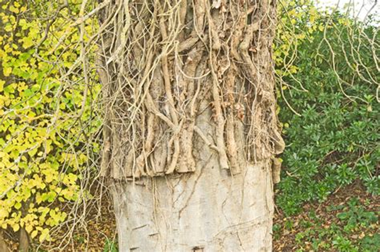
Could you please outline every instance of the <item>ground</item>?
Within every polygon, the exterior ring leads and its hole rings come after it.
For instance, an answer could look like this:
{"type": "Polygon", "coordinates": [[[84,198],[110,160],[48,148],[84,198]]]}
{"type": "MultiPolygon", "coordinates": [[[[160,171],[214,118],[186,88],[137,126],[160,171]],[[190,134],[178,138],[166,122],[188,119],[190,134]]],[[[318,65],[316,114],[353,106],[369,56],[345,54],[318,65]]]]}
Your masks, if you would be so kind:
{"type": "Polygon", "coordinates": [[[345,252],[366,251],[370,252],[379,251],[380,245],[380,225],[379,221],[380,211],[380,197],[369,195],[361,184],[358,182],[344,188],[340,188],[323,203],[311,203],[303,205],[303,212],[296,216],[285,217],[281,210],[276,211],[274,223],[274,251],[338,251],[345,252]]]}

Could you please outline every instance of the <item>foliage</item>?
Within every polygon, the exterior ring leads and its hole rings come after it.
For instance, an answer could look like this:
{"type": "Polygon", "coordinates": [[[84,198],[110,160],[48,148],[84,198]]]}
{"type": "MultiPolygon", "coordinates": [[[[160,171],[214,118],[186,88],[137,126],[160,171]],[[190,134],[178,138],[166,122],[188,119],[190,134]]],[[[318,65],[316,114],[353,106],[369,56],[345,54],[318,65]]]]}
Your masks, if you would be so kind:
{"type": "Polygon", "coordinates": [[[117,252],[118,250],[117,245],[114,240],[112,240],[107,237],[106,240],[105,246],[104,247],[103,252],[117,252]]]}
{"type": "Polygon", "coordinates": [[[278,23],[276,33],[276,40],[274,46],[274,58],[276,65],[276,74],[279,76],[278,81],[283,83],[283,78],[287,76],[291,76],[298,71],[298,67],[294,62],[297,58],[298,46],[313,39],[312,34],[316,31],[323,31],[324,25],[318,22],[321,13],[317,11],[317,9],[314,5],[312,0],[284,0],[278,2],[278,23]]]}
{"type": "MultiPolygon", "coordinates": [[[[380,194],[380,175],[379,171],[380,153],[380,105],[376,98],[376,93],[380,80],[376,63],[380,48],[375,41],[379,41],[380,36],[376,31],[376,26],[361,23],[336,13],[318,11],[315,15],[304,15],[293,25],[298,29],[304,31],[304,41],[292,42],[296,44],[289,47],[289,54],[296,55],[289,64],[277,60],[279,79],[279,104],[281,108],[280,119],[283,123],[283,134],[288,145],[283,155],[283,172],[276,203],[288,214],[298,213],[303,202],[314,200],[323,201],[339,187],[344,186],[359,180],[366,186],[368,191],[374,194],[380,194]],[[289,65],[294,66],[295,71],[289,71],[289,65]],[[310,31],[306,27],[319,27],[310,31]]],[[[277,47],[281,47],[283,40],[277,39],[277,47]]],[[[309,10],[315,10],[309,6],[309,10]]]]}
{"type": "MultiPolygon", "coordinates": [[[[74,202],[89,197],[79,180],[87,176],[84,171],[91,156],[86,149],[91,148],[96,152],[96,145],[88,146],[89,136],[97,130],[98,122],[93,120],[93,114],[90,105],[97,94],[88,92],[92,77],[86,84],[81,71],[76,71],[75,66],[83,62],[79,60],[84,51],[81,47],[81,40],[88,40],[92,32],[93,26],[90,19],[84,23],[84,32],[80,35],[81,30],[72,25],[73,19],[79,12],[78,0],[69,0],[69,6],[62,8],[56,1],[45,2],[41,1],[0,1],[0,70],[0,122],[0,226],[4,229],[10,228],[14,231],[24,228],[32,238],[38,237],[41,242],[49,237],[50,229],[67,219],[67,211],[58,206],[57,202],[74,202]]],[[[96,75],[92,69],[91,75],[96,75]]],[[[90,53],[92,48],[85,52],[90,53]]]]}

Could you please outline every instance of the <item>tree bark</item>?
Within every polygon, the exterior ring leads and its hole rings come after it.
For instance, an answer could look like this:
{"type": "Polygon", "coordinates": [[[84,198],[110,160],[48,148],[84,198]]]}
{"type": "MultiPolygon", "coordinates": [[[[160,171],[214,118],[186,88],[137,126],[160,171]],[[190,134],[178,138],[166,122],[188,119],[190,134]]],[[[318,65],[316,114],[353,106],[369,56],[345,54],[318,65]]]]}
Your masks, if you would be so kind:
{"type": "MultiPolygon", "coordinates": [[[[272,59],[272,43],[274,34],[276,4],[274,0],[250,1],[246,0],[228,1],[224,0],[132,1],[115,0],[99,15],[101,36],[99,43],[98,74],[103,85],[104,127],[104,143],[101,174],[110,179],[116,214],[120,251],[270,251],[273,208],[272,158],[283,151],[284,144],[278,130],[274,91],[274,71],[272,59]]],[[[276,163],[276,182],[278,172],[276,163]]]]}
{"type": "Polygon", "coordinates": [[[19,251],[22,252],[28,252],[30,247],[29,236],[25,229],[24,228],[20,228],[19,237],[19,251]]]}

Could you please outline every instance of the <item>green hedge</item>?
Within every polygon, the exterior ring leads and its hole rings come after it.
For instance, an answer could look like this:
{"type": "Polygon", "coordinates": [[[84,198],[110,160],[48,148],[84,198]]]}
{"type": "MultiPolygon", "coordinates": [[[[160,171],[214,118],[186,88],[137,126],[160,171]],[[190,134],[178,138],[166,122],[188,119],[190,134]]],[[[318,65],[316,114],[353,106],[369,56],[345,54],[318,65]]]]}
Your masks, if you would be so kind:
{"type": "Polygon", "coordinates": [[[297,47],[297,57],[294,64],[299,70],[292,76],[283,77],[287,85],[281,86],[283,95],[279,98],[280,114],[280,120],[283,124],[283,132],[287,146],[282,156],[283,161],[282,180],[278,186],[277,203],[287,215],[297,213],[304,202],[317,200],[323,201],[338,188],[360,180],[371,194],[380,194],[380,105],[376,98],[376,90],[380,81],[380,76],[375,61],[379,55],[379,45],[374,44],[380,40],[380,34],[375,32],[377,25],[367,25],[360,23],[356,23],[337,14],[333,15],[330,21],[325,14],[320,17],[320,23],[326,23],[325,29],[318,29],[308,40],[297,47]],[[301,115],[296,115],[287,105],[286,100],[294,110],[301,115]],[[308,91],[302,90],[301,85],[308,91]]]}

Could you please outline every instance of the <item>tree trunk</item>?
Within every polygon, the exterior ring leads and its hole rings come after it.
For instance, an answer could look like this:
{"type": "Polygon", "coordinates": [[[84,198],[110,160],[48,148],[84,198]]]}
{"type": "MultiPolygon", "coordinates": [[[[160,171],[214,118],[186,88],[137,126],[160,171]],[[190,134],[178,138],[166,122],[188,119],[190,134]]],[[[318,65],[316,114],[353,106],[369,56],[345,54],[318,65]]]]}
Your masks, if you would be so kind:
{"type": "Polygon", "coordinates": [[[275,104],[272,47],[275,24],[275,1],[267,0],[254,1],[244,0],[231,1],[221,0],[134,1],[114,0],[99,15],[101,36],[99,43],[98,73],[103,84],[103,104],[105,113],[104,144],[101,174],[110,179],[116,214],[120,251],[271,251],[271,238],[273,207],[273,177],[278,178],[278,161],[275,165],[277,174],[272,173],[272,158],[283,150],[284,144],[278,130],[275,104]]]}
{"type": "Polygon", "coordinates": [[[29,236],[25,229],[24,228],[20,228],[19,235],[19,251],[22,252],[28,252],[30,247],[29,236]]]}
{"type": "MultiPolygon", "coordinates": [[[[128,183],[115,183],[113,187],[114,206],[115,210],[118,230],[120,251],[216,251],[271,251],[271,239],[273,208],[273,194],[270,169],[267,161],[260,162],[254,165],[247,165],[240,174],[231,176],[221,169],[217,157],[201,139],[196,139],[195,149],[197,149],[195,156],[197,163],[197,167],[194,173],[147,179],[138,184],[128,183]]],[[[204,120],[203,131],[212,133],[212,127],[204,120]]]]}

